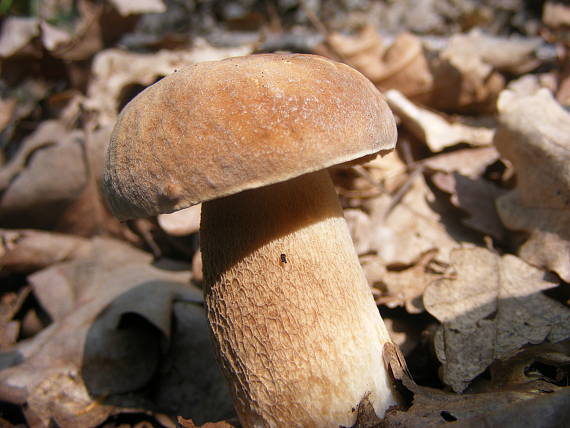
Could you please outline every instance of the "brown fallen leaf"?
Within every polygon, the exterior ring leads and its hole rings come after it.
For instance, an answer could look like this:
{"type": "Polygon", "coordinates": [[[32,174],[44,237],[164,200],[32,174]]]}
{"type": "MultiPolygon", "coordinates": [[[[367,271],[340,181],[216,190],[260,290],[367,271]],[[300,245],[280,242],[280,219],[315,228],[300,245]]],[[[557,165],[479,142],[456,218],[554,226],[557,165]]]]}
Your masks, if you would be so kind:
{"type": "Polygon", "coordinates": [[[16,109],[17,103],[16,99],[6,98],[8,99],[0,99],[0,132],[4,131],[9,125],[12,120],[14,113],[16,109]]]}
{"type": "Polygon", "coordinates": [[[482,178],[470,178],[457,173],[450,174],[436,173],[432,178],[433,183],[441,190],[451,195],[451,201],[453,205],[461,209],[467,213],[469,216],[461,220],[463,224],[498,240],[503,240],[506,231],[496,211],[495,202],[497,198],[507,192],[492,183],[482,178]]]}
{"type": "Polygon", "coordinates": [[[182,417],[178,417],[178,422],[182,427],[187,428],[229,428],[240,427],[239,423],[225,421],[215,422],[209,422],[202,425],[196,425],[192,419],[186,419],[182,417]]]}
{"type": "Polygon", "coordinates": [[[439,390],[416,386],[413,391],[413,405],[404,411],[399,409],[389,410],[379,428],[443,428],[451,425],[468,428],[491,427],[516,428],[523,427],[564,428],[570,416],[570,408],[567,404],[570,399],[570,388],[562,388],[543,382],[528,383],[522,388],[506,389],[500,392],[472,394],[455,394],[445,393],[439,390]]]}
{"type": "Polygon", "coordinates": [[[54,120],[43,122],[33,134],[26,139],[18,155],[8,164],[0,170],[0,187],[4,190],[0,199],[0,220],[5,226],[46,228],[53,227],[66,208],[83,190],[87,182],[87,176],[83,150],[84,134],[80,129],[69,130],[63,123],[54,120]]]}
{"type": "Polygon", "coordinates": [[[570,170],[568,166],[570,159],[570,114],[561,107],[546,89],[542,89],[531,96],[518,96],[512,91],[505,91],[501,96],[499,104],[499,119],[500,123],[494,142],[501,155],[511,161],[517,174],[517,184],[515,189],[497,200],[497,207],[500,218],[508,229],[528,232],[529,236],[525,243],[518,250],[520,257],[533,265],[554,271],[566,282],[570,282],[570,170]]]}
{"type": "Polygon", "coordinates": [[[192,277],[194,282],[201,283],[203,280],[203,268],[202,255],[200,250],[199,250],[194,253],[194,254],[192,258],[192,277]]]}
{"type": "Polygon", "coordinates": [[[487,35],[477,28],[466,34],[456,34],[450,38],[448,45],[442,54],[443,58],[448,59],[456,66],[467,72],[478,70],[481,78],[487,76],[491,69],[514,74],[520,74],[530,71],[540,63],[535,55],[538,48],[542,43],[541,38],[519,37],[504,38],[487,35]]]}
{"type": "Polygon", "coordinates": [[[39,30],[38,19],[31,17],[23,17],[11,16],[4,20],[2,26],[2,30],[0,36],[0,57],[5,58],[13,56],[25,48],[33,39],[39,35],[39,30]]]}
{"type": "Polygon", "coordinates": [[[447,47],[442,51],[440,56],[432,63],[434,72],[434,90],[430,106],[446,111],[494,112],[497,98],[505,83],[505,79],[499,72],[521,73],[537,66],[538,62],[534,57],[535,50],[541,43],[539,39],[509,39],[488,36],[477,30],[473,30],[468,34],[459,34],[451,37],[447,47]]]}
{"type": "Polygon", "coordinates": [[[158,13],[162,13],[166,11],[166,7],[162,0],[137,0],[136,2],[131,0],[109,0],[122,16],[127,16],[133,14],[158,13]]]}
{"type": "Polygon", "coordinates": [[[506,89],[510,90],[520,96],[531,95],[535,94],[539,89],[544,88],[548,89],[552,92],[555,92],[558,84],[557,83],[555,75],[550,73],[551,74],[526,74],[515,80],[509,82],[506,89]]]}
{"type": "MultiPolygon", "coordinates": [[[[409,405],[402,408],[390,408],[377,428],[436,428],[443,428],[453,422],[454,426],[478,428],[484,426],[492,427],[499,426],[508,428],[531,427],[565,427],[570,415],[570,408],[567,404],[570,397],[570,387],[560,387],[556,380],[550,379],[546,376],[538,377],[530,370],[534,362],[540,362],[548,373],[569,361],[570,353],[567,342],[555,345],[542,345],[523,350],[509,360],[501,361],[501,367],[491,372],[491,380],[482,380],[486,387],[470,393],[457,394],[417,385],[411,378],[409,373],[399,357],[388,346],[384,353],[384,359],[393,376],[398,389],[409,405]],[[500,375],[512,372],[518,372],[516,376],[504,377],[500,375]]],[[[566,376],[560,383],[566,385],[566,376]]]]}
{"type": "Polygon", "coordinates": [[[562,1],[546,1],[544,4],[542,19],[543,23],[550,27],[554,28],[565,27],[570,27],[570,7],[562,1]]]}
{"type": "Polygon", "coordinates": [[[425,103],[431,108],[448,113],[487,114],[496,112],[497,97],[505,85],[505,78],[491,67],[478,61],[470,61],[463,58],[456,59],[437,57],[432,62],[432,68],[434,75],[434,86],[429,98],[425,103]]]}
{"type": "Polygon", "coordinates": [[[441,277],[441,275],[429,269],[429,264],[432,260],[437,250],[434,250],[423,255],[417,263],[410,268],[399,271],[387,271],[372,284],[376,303],[382,305],[392,308],[399,306],[404,306],[407,312],[411,314],[416,314],[424,311],[423,303],[421,298],[426,287],[435,280],[441,277]]]}
{"type": "Polygon", "coordinates": [[[539,345],[531,345],[527,346],[508,359],[501,360],[497,360],[490,366],[490,374],[491,380],[480,381],[476,388],[477,391],[494,391],[499,390],[506,385],[523,384],[532,381],[545,380],[558,385],[565,385],[570,372],[570,340],[566,340],[555,344],[549,343],[543,343],[539,345]]]}
{"type": "Polygon", "coordinates": [[[339,33],[331,33],[327,39],[327,45],[321,53],[326,54],[326,48],[332,49],[335,54],[352,66],[359,70],[382,90],[396,89],[409,97],[421,96],[432,89],[433,79],[421,40],[410,33],[401,33],[390,46],[386,46],[375,27],[367,24],[356,36],[346,36],[339,33]]]}
{"type": "Polygon", "coordinates": [[[18,84],[14,83],[8,87],[4,95],[3,104],[6,109],[2,114],[8,116],[3,118],[2,136],[6,145],[11,140],[16,132],[19,123],[38,109],[38,104],[47,96],[49,89],[49,84],[41,79],[27,79],[22,82],[18,79],[18,84]]]}
{"type": "Polygon", "coordinates": [[[144,394],[145,386],[155,375],[158,382],[154,384],[153,408],[206,421],[229,416],[232,408],[220,373],[213,363],[206,320],[200,304],[201,292],[187,285],[189,271],[168,271],[151,266],[152,256],[116,241],[105,239],[94,239],[88,254],[71,261],[57,264],[35,274],[31,282],[42,305],[54,319],[54,323],[28,341],[19,343],[9,355],[4,354],[0,359],[5,365],[0,371],[0,399],[12,403],[26,403],[26,418],[30,424],[48,425],[51,419],[61,427],[95,426],[125,408],[144,408],[150,404],[144,394]]]}
{"type": "MultiPolygon", "coordinates": [[[[45,47],[52,56],[69,61],[78,61],[88,59],[104,47],[103,30],[100,19],[104,9],[103,5],[98,3],[94,3],[87,0],[81,0],[77,1],[78,18],[72,19],[72,30],[68,32],[60,27],[45,22],[41,24],[42,32],[42,41],[45,47]]],[[[44,17],[48,22],[51,18],[52,22],[57,20],[46,11],[44,17]]]]}
{"type": "Polygon", "coordinates": [[[24,287],[16,293],[12,292],[5,293],[0,296],[0,351],[5,349],[14,344],[17,340],[20,333],[21,323],[13,318],[21,308],[30,292],[30,287],[24,287]]]}
{"type": "Polygon", "coordinates": [[[184,236],[199,232],[200,227],[201,204],[198,204],[182,210],[167,214],[159,214],[157,217],[157,221],[160,227],[168,234],[172,236],[184,236]]]}
{"type": "Polygon", "coordinates": [[[401,199],[396,201],[390,196],[385,194],[368,202],[370,213],[369,233],[361,235],[363,242],[366,238],[369,251],[375,252],[382,260],[387,267],[394,266],[410,266],[419,260],[421,256],[433,250],[437,251],[435,259],[440,262],[446,263],[449,259],[449,254],[452,249],[461,246],[460,242],[467,239],[466,235],[452,226],[447,227],[442,223],[442,215],[433,210],[432,206],[435,202],[435,197],[427,185],[421,173],[410,178],[409,187],[401,199]]]}
{"type": "Polygon", "coordinates": [[[5,272],[30,273],[47,267],[56,263],[73,259],[84,255],[89,248],[89,241],[81,237],[34,230],[8,230],[0,229],[0,265],[5,272]]]}
{"type": "Polygon", "coordinates": [[[436,353],[443,366],[443,381],[457,392],[463,391],[472,379],[481,373],[497,358],[506,358],[528,343],[535,344],[545,341],[556,342],[570,337],[570,310],[561,304],[543,295],[541,291],[556,287],[557,283],[545,278],[545,273],[508,254],[501,257],[483,248],[453,250],[451,260],[457,276],[453,278],[437,280],[424,291],[424,304],[427,311],[443,323],[435,338],[436,353]]]}
{"type": "Polygon", "coordinates": [[[433,172],[453,173],[456,172],[464,176],[474,178],[480,177],[488,166],[499,160],[499,154],[494,146],[476,148],[455,150],[451,152],[441,154],[424,159],[422,163],[427,170],[433,172]]]}
{"type": "Polygon", "coordinates": [[[468,125],[460,122],[451,123],[438,114],[416,105],[409,100],[401,93],[395,90],[389,90],[385,94],[387,100],[394,113],[401,119],[404,126],[415,136],[427,145],[432,152],[439,152],[448,147],[456,145],[460,143],[466,143],[477,146],[491,145],[493,139],[494,129],[489,127],[468,125]]]}

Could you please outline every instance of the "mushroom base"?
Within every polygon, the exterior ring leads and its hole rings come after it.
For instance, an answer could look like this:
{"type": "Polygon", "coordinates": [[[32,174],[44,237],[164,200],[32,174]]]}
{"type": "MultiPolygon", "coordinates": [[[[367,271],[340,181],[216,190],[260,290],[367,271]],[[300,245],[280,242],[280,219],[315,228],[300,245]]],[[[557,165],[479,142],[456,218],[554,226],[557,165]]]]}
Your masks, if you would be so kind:
{"type": "Polygon", "coordinates": [[[361,268],[339,203],[328,173],[321,170],[286,182],[248,191],[203,204],[201,233],[205,292],[211,331],[222,367],[229,382],[238,416],[245,427],[327,427],[350,426],[354,424],[359,403],[366,396],[380,417],[396,401],[382,358],[383,345],[390,340],[361,268]]]}

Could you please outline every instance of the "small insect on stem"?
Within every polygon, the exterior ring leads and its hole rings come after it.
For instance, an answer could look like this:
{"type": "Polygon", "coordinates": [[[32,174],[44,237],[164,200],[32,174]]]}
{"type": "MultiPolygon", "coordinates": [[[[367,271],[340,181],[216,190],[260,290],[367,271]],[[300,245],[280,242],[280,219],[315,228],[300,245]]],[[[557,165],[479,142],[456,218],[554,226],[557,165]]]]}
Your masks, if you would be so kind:
{"type": "Polygon", "coordinates": [[[280,255],[280,259],[281,263],[287,263],[287,261],[286,254],[282,253],[280,255]]]}

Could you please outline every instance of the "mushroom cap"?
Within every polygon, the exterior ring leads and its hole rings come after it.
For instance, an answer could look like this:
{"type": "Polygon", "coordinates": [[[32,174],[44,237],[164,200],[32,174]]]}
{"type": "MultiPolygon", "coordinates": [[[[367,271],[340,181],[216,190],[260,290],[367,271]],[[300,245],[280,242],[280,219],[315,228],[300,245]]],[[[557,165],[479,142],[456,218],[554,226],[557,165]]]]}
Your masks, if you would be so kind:
{"type": "Polygon", "coordinates": [[[107,154],[104,176],[104,192],[114,214],[121,220],[175,211],[204,201],[279,182],[338,164],[363,158],[393,149],[397,135],[394,118],[384,98],[369,80],[349,66],[315,55],[287,54],[262,54],[194,64],[177,71],[144,90],[123,109],[114,128],[107,154]]]}

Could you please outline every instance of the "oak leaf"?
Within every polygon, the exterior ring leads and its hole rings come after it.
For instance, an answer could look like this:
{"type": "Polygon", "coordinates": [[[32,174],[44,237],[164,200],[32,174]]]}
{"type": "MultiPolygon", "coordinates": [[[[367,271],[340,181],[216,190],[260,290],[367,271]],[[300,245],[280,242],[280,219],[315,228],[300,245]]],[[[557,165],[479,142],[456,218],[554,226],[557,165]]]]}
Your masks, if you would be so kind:
{"type": "Polygon", "coordinates": [[[458,392],[463,391],[472,379],[484,371],[495,359],[508,357],[527,343],[536,344],[546,341],[557,342],[570,336],[570,310],[561,304],[543,295],[541,291],[556,287],[557,283],[548,279],[542,271],[509,254],[501,256],[482,248],[453,250],[451,261],[457,277],[438,280],[424,291],[424,303],[426,310],[442,323],[435,340],[437,355],[443,366],[443,381],[458,392]]]}
{"type": "Polygon", "coordinates": [[[528,233],[529,237],[519,249],[519,256],[533,265],[555,271],[565,282],[570,282],[570,167],[570,114],[557,103],[547,89],[541,89],[533,95],[518,95],[508,90],[502,93],[499,102],[499,125],[494,142],[500,153],[512,163],[517,174],[517,183],[515,189],[497,200],[497,208],[501,219],[507,228],[528,233]]]}

